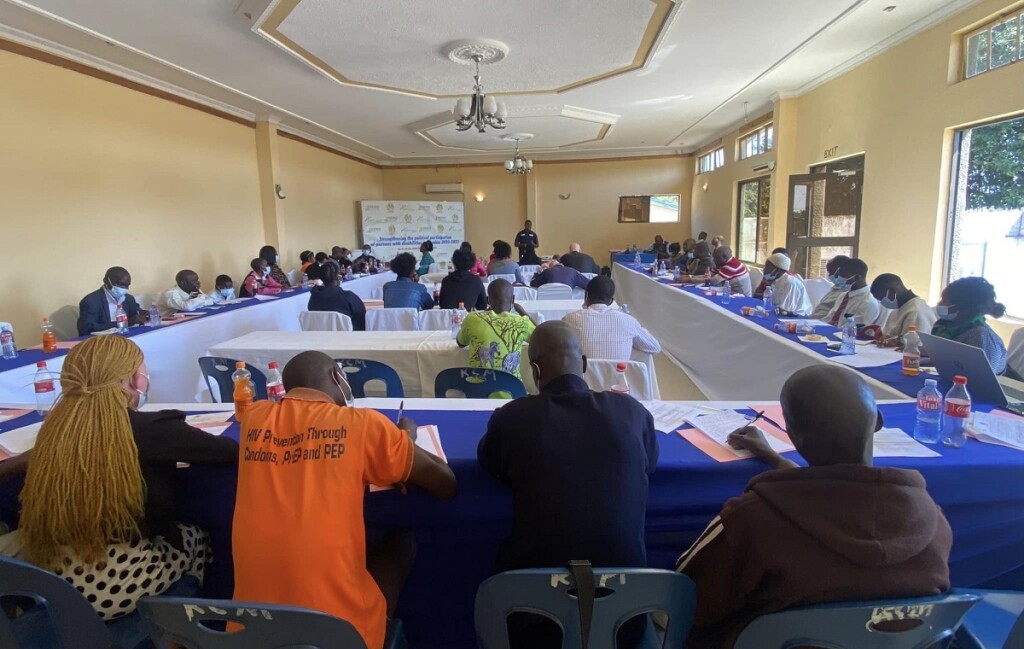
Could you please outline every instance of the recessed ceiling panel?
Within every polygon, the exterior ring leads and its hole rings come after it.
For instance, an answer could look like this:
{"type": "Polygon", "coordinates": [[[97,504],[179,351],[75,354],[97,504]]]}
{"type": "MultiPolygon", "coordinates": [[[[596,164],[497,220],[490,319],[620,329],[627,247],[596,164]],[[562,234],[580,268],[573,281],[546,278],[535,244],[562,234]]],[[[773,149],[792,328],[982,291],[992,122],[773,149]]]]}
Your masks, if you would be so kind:
{"type": "Polygon", "coordinates": [[[642,67],[652,53],[653,47],[675,4],[675,0],[484,0],[469,2],[462,0],[282,0],[256,30],[341,83],[430,96],[453,96],[467,93],[472,87],[473,68],[450,60],[443,49],[446,44],[468,38],[493,39],[509,45],[506,59],[482,68],[485,91],[504,94],[560,92],[642,67]]]}

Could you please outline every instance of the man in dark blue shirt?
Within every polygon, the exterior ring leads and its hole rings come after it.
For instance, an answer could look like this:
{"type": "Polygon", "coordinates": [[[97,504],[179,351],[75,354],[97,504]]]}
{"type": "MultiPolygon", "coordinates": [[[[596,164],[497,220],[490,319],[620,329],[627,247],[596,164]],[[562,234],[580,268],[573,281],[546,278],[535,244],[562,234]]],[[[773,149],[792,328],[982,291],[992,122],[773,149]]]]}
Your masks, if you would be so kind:
{"type": "Polygon", "coordinates": [[[418,282],[418,278],[415,271],[417,262],[414,256],[409,253],[401,253],[391,262],[391,269],[399,279],[383,284],[383,300],[385,308],[416,308],[422,310],[432,309],[435,305],[433,300],[426,287],[418,282]]]}
{"type": "Polygon", "coordinates": [[[498,570],[563,566],[573,559],[588,560],[597,567],[645,567],[645,521],[649,476],[655,472],[659,450],[652,415],[637,401],[628,395],[591,391],[582,377],[587,365],[576,333],[563,321],[550,321],[539,326],[530,341],[529,352],[532,370],[541,394],[518,399],[496,410],[478,447],[478,459],[482,467],[512,490],[514,519],[512,535],[502,546],[497,561],[498,570]]]}
{"type": "Polygon", "coordinates": [[[573,268],[563,265],[558,262],[551,262],[555,265],[553,265],[534,276],[530,284],[534,288],[553,283],[564,284],[574,288],[579,288],[586,289],[590,280],[581,273],[573,268]]]}

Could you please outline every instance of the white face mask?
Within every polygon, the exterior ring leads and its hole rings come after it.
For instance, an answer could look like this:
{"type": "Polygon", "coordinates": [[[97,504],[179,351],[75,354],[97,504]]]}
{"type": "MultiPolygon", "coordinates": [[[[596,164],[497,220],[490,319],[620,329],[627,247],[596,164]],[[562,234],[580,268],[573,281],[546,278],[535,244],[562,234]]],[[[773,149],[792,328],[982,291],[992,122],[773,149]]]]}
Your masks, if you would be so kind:
{"type": "Polygon", "coordinates": [[[234,288],[225,288],[220,290],[220,293],[225,300],[230,300],[234,298],[234,288]]]}
{"type": "Polygon", "coordinates": [[[334,376],[334,380],[343,396],[345,406],[350,405],[352,392],[351,386],[349,385],[342,372],[340,383],[338,380],[338,375],[337,372],[334,376]]]}

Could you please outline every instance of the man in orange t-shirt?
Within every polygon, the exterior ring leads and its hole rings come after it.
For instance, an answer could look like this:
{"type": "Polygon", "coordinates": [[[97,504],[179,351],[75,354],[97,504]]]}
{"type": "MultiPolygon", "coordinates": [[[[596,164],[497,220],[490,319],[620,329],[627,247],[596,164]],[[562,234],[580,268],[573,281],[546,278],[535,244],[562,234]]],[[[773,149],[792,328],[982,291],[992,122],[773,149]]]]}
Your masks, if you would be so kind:
{"type": "Polygon", "coordinates": [[[309,350],[293,358],[283,370],[283,384],[288,391],[280,404],[262,400],[251,405],[242,416],[238,484],[233,526],[233,553],[235,572],[234,600],[275,603],[319,610],[351,622],[371,649],[383,647],[387,624],[412,563],[412,537],[409,533],[391,532],[368,549],[363,514],[363,502],[366,485],[415,485],[442,499],[454,497],[456,478],[446,463],[414,445],[416,425],[406,418],[397,426],[375,410],[347,407],[352,391],[330,356],[309,350]]]}

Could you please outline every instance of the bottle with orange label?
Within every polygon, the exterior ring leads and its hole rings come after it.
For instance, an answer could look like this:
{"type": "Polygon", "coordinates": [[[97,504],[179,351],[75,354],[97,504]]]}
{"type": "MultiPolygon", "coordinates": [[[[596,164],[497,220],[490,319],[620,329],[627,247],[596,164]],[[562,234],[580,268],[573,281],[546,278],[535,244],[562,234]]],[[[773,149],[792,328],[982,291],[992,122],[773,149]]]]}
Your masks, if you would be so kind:
{"type": "Polygon", "coordinates": [[[42,346],[44,353],[53,353],[57,351],[57,343],[53,328],[48,317],[44,317],[42,323],[42,346]]]}
{"type": "Polygon", "coordinates": [[[904,347],[902,361],[902,371],[904,375],[913,376],[918,376],[920,373],[920,338],[918,334],[916,325],[911,325],[903,338],[904,347]]]}
{"type": "Polygon", "coordinates": [[[251,382],[251,373],[246,369],[246,365],[244,361],[238,361],[236,364],[236,369],[232,376],[232,380],[234,384],[233,399],[235,406],[235,416],[236,420],[240,421],[246,409],[252,404],[254,397],[254,393],[251,382]]]}

